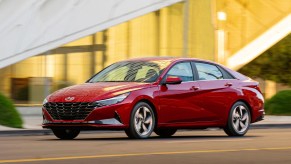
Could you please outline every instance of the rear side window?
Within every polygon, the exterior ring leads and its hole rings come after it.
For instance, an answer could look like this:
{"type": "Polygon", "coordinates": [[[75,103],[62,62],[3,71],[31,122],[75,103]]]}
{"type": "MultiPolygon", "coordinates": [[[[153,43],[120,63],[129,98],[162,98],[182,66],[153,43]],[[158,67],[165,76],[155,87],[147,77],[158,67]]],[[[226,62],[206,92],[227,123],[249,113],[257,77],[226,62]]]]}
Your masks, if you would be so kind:
{"type": "Polygon", "coordinates": [[[223,68],[219,66],[217,66],[222,73],[223,74],[223,78],[226,79],[235,79],[233,75],[231,74],[223,68]]]}
{"type": "Polygon", "coordinates": [[[190,62],[182,62],[184,63],[179,63],[175,65],[171,68],[167,74],[167,78],[169,76],[176,76],[180,78],[183,82],[186,81],[193,81],[193,75],[192,68],[190,62]]]}
{"type": "Polygon", "coordinates": [[[214,80],[223,79],[223,75],[221,71],[219,70],[217,66],[211,64],[203,63],[195,63],[197,70],[199,78],[199,80],[214,80]]]}

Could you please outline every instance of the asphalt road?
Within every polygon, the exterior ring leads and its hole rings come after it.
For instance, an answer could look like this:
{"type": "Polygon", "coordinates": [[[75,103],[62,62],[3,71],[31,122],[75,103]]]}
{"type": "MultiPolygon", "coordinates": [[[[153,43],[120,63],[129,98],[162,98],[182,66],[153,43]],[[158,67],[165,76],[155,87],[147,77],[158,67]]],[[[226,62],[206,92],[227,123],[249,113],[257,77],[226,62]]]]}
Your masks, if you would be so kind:
{"type": "Polygon", "coordinates": [[[156,164],[177,163],[181,164],[190,163],[221,163],[225,164],[230,163],[252,163],[277,164],[282,163],[291,164],[291,128],[276,129],[251,129],[245,137],[227,137],[222,130],[196,131],[178,131],[174,137],[165,139],[154,136],[146,140],[131,140],[127,138],[123,132],[102,132],[80,134],[77,139],[69,141],[64,141],[56,139],[53,135],[25,136],[0,136],[0,163],[55,163],[66,163],[70,164],[75,163],[128,163],[139,163],[156,164]]]}

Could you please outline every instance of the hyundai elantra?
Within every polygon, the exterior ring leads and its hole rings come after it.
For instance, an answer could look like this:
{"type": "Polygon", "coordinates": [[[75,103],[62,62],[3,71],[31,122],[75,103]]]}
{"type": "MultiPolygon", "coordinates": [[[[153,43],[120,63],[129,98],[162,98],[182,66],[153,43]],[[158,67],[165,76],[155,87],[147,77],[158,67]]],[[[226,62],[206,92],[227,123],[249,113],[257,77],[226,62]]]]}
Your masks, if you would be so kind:
{"type": "Polygon", "coordinates": [[[239,73],[214,62],[190,58],[142,58],[123,61],[112,64],[95,75],[83,84],[76,85],[59,90],[50,95],[44,100],[42,109],[43,115],[43,128],[48,128],[52,130],[56,137],[63,139],[73,139],[83,130],[124,130],[128,137],[133,138],[148,138],[153,132],[162,137],[169,137],[175,134],[178,129],[203,129],[211,127],[218,127],[223,129],[228,136],[242,136],[246,134],[251,124],[252,123],[262,120],[264,116],[264,99],[259,87],[259,83],[239,73]]]}

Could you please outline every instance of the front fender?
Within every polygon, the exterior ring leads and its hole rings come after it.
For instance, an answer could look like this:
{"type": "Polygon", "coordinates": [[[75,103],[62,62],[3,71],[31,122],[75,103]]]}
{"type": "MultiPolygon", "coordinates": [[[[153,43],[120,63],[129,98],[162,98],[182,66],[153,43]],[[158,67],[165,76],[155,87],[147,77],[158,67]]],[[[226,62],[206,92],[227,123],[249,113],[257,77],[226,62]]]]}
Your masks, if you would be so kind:
{"type": "Polygon", "coordinates": [[[151,86],[153,87],[138,90],[131,92],[131,93],[126,99],[124,102],[125,104],[129,104],[127,108],[126,106],[126,109],[120,109],[116,110],[122,120],[124,125],[128,126],[130,122],[130,119],[132,111],[134,107],[138,102],[143,101],[147,101],[151,103],[151,105],[153,105],[157,113],[158,111],[158,103],[156,99],[155,98],[158,94],[158,87],[156,86],[151,86]]]}

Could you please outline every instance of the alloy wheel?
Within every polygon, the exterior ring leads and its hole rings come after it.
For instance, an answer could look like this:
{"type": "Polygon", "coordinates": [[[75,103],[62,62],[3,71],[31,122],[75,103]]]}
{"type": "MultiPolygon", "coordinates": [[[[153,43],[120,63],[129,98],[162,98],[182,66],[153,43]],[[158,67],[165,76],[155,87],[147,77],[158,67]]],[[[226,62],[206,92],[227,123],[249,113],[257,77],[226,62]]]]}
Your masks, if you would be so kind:
{"type": "Polygon", "coordinates": [[[239,133],[243,133],[248,129],[249,125],[249,120],[250,118],[249,113],[246,108],[242,105],[238,105],[233,111],[232,116],[232,124],[235,131],[239,133]]]}
{"type": "Polygon", "coordinates": [[[134,118],[134,127],[137,133],[141,136],[145,136],[151,133],[153,124],[153,114],[150,109],[145,106],[141,106],[136,112],[134,118]]]}

